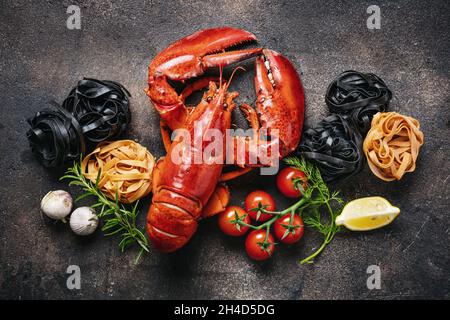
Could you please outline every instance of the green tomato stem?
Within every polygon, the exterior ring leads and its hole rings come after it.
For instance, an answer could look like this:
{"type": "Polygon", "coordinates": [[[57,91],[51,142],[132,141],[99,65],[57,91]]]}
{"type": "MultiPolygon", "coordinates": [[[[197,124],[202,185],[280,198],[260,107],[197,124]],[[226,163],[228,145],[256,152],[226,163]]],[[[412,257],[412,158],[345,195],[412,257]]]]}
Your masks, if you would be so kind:
{"type": "MultiPolygon", "coordinates": [[[[264,228],[267,228],[267,232],[268,231],[266,236],[268,236],[268,232],[270,231],[270,227],[279,217],[281,215],[283,216],[288,213],[291,212],[291,214],[295,212],[298,208],[302,206],[302,204],[306,201],[304,197],[286,209],[281,211],[270,211],[263,209],[260,210],[264,213],[274,215],[271,219],[265,222],[258,226],[254,226],[241,221],[238,222],[239,224],[250,228],[254,230],[260,230],[264,228]]],[[[293,215],[291,215],[291,220],[293,217],[293,215]]]]}

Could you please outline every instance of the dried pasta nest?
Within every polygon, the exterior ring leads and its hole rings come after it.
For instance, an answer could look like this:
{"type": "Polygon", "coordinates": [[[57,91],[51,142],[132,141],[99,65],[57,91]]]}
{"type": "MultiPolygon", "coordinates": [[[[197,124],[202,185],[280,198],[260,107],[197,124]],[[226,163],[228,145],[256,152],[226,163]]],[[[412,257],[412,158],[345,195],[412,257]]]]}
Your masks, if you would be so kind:
{"type": "Polygon", "coordinates": [[[88,78],[78,81],[77,86],[72,89],[63,103],[63,108],[67,110],[76,118],[83,130],[86,141],[96,144],[106,140],[111,140],[116,138],[126,131],[131,118],[129,103],[130,94],[124,86],[114,81],[106,80],[100,80],[88,78]]]}
{"type": "Polygon", "coordinates": [[[298,155],[304,157],[315,164],[320,170],[325,181],[331,181],[340,178],[347,178],[359,172],[362,167],[364,157],[361,150],[362,140],[361,136],[358,131],[353,127],[351,119],[347,115],[332,114],[323,120],[314,127],[308,129],[304,132],[302,141],[298,148],[298,155]]]}
{"type": "Polygon", "coordinates": [[[27,121],[31,127],[27,132],[27,137],[33,153],[42,164],[47,167],[56,167],[77,159],[87,151],[91,151],[97,143],[107,140],[115,139],[125,132],[130,122],[131,116],[129,105],[130,94],[125,87],[114,81],[85,78],[78,82],[61,105],[55,102],[50,102],[54,108],[48,108],[37,113],[27,121]]]}
{"type": "Polygon", "coordinates": [[[363,143],[363,150],[367,158],[370,169],[379,178],[386,181],[400,180],[406,172],[413,172],[416,167],[416,162],[420,148],[424,142],[424,136],[420,129],[419,121],[411,117],[402,115],[395,112],[388,112],[384,113],[380,112],[375,115],[372,121],[370,129],[363,143]]]}
{"type": "Polygon", "coordinates": [[[55,109],[47,108],[41,111],[37,112],[33,118],[27,119],[31,128],[26,133],[32,152],[38,160],[41,163],[46,167],[56,167],[66,162],[79,159],[80,154],[85,152],[86,147],[83,132],[77,120],[66,110],[61,107],[56,103],[52,104],[55,109]]]}
{"type": "Polygon", "coordinates": [[[112,142],[103,142],[99,144],[95,150],[84,158],[82,162],[82,172],[85,177],[95,183],[100,171],[100,176],[98,185],[101,191],[109,198],[115,200],[117,192],[119,202],[125,203],[131,203],[149,194],[152,186],[152,172],[155,164],[155,160],[151,153],[143,146],[131,140],[120,140],[112,142]]]}
{"type": "Polygon", "coordinates": [[[371,121],[374,114],[381,112],[387,111],[389,104],[392,97],[392,93],[382,79],[376,75],[371,73],[364,73],[352,70],[347,70],[342,73],[329,85],[325,96],[325,100],[330,112],[349,115],[363,137],[370,128],[371,121]]]}

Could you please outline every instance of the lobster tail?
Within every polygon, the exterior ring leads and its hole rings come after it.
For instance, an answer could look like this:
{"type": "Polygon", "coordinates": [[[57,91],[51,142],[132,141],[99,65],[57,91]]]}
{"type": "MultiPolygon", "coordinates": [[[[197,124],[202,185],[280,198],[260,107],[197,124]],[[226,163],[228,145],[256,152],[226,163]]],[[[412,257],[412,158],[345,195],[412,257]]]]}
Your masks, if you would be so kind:
{"type": "Polygon", "coordinates": [[[181,195],[174,191],[164,188],[160,188],[155,194],[147,216],[147,231],[154,246],[159,250],[163,252],[173,252],[185,245],[196,231],[197,227],[197,222],[201,213],[201,208],[199,203],[181,195]]]}
{"type": "Polygon", "coordinates": [[[175,251],[184,246],[190,239],[197,229],[197,221],[190,215],[187,212],[181,211],[179,207],[166,203],[154,203],[149,210],[147,218],[147,231],[155,248],[162,252],[166,252],[167,253],[175,251]]]}

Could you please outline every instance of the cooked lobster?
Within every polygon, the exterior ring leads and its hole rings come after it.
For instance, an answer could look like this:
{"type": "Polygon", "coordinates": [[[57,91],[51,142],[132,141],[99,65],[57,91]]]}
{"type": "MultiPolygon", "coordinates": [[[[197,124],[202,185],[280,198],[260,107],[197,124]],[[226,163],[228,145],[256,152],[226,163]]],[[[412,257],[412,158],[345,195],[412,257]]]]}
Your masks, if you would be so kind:
{"type": "Polygon", "coordinates": [[[262,165],[258,159],[256,163],[250,163],[251,143],[256,143],[271,150],[276,143],[279,148],[279,158],[284,157],[296,148],[300,140],[304,116],[304,94],[300,79],[295,69],[288,59],[275,51],[258,48],[229,51],[225,50],[238,44],[257,40],[253,34],[241,29],[224,27],[202,30],[175,42],[157,55],[149,66],[148,85],[146,92],[160,115],[161,133],[168,156],[159,160],[153,174],[153,197],[147,218],[147,232],[155,248],[163,252],[173,252],[186,244],[195,232],[199,218],[211,216],[224,210],[229,200],[229,191],[222,182],[231,179],[262,165]],[[176,164],[170,155],[177,150],[183,149],[186,143],[191,147],[187,157],[193,157],[195,152],[200,152],[208,146],[208,142],[202,142],[200,149],[177,134],[171,142],[169,130],[186,129],[194,139],[202,139],[207,129],[220,130],[225,138],[225,131],[231,127],[231,115],[235,105],[234,99],[238,96],[238,92],[228,92],[229,82],[220,79],[203,76],[208,69],[221,68],[256,56],[255,68],[256,110],[247,104],[240,106],[254,131],[253,137],[234,136],[232,142],[237,145],[241,141],[245,146],[245,162],[235,162],[240,168],[234,172],[222,173],[223,163],[210,163],[204,160],[201,164],[185,161],[176,164]],[[197,107],[193,108],[186,106],[185,101],[190,93],[208,87],[197,107]],[[174,81],[185,82],[194,78],[179,95],[172,85],[174,81]],[[194,130],[194,126],[200,122],[203,131],[194,130]],[[269,137],[258,134],[264,130],[268,133],[269,137]],[[277,135],[270,134],[277,131],[277,135]]]}

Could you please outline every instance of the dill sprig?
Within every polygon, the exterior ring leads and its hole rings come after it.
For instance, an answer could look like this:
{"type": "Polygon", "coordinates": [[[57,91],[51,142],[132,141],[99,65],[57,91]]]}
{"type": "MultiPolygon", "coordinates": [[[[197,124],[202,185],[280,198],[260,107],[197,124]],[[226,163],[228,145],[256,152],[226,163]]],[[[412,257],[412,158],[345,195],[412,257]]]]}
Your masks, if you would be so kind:
{"type": "Polygon", "coordinates": [[[137,201],[128,208],[123,204],[119,203],[119,198],[116,189],[115,201],[108,199],[98,187],[101,174],[101,170],[99,170],[95,185],[90,180],[86,179],[82,173],[81,158],[79,163],[75,162],[73,166],[67,170],[60,180],[70,180],[69,185],[76,185],[81,187],[84,193],[75,199],[76,202],[87,197],[95,197],[97,202],[90,208],[101,208],[98,217],[104,221],[102,230],[106,236],[116,235],[120,234],[120,238],[119,247],[122,252],[133,244],[139,244],[139,251],[134,263],[137,263],[144,252],[149,252],[149,244],[144,232],[136,226],[136,220],[138,213],[137,209],[139,201],[137,201]]]}
{"type": "MultiPolygon", "coordinates": [[[[303,218],[303,222],[308,226],[317,229],[323,235],[324,239],[321,246],[311,255],[301,260],[301,264],[308,263],[312,263],[315,257],[319,255],[332,240],[340,228],[335,222],[336,218],[340,213],[344,202],[339,196],[339,191],[330,192],[328,187],[324,181],[318,168],[312,164],[308,162],[303,158],[291,157],[284,160],[288,165],[304,172],[308,180],[308,186],[302,195],[307,198],[308,205],[304,206],[300,212],[303,218]],[[326,210],[321,210],[323,206],[326,210]]],[[[301,186],[301,182],[296,184],[301,186]]]]}

